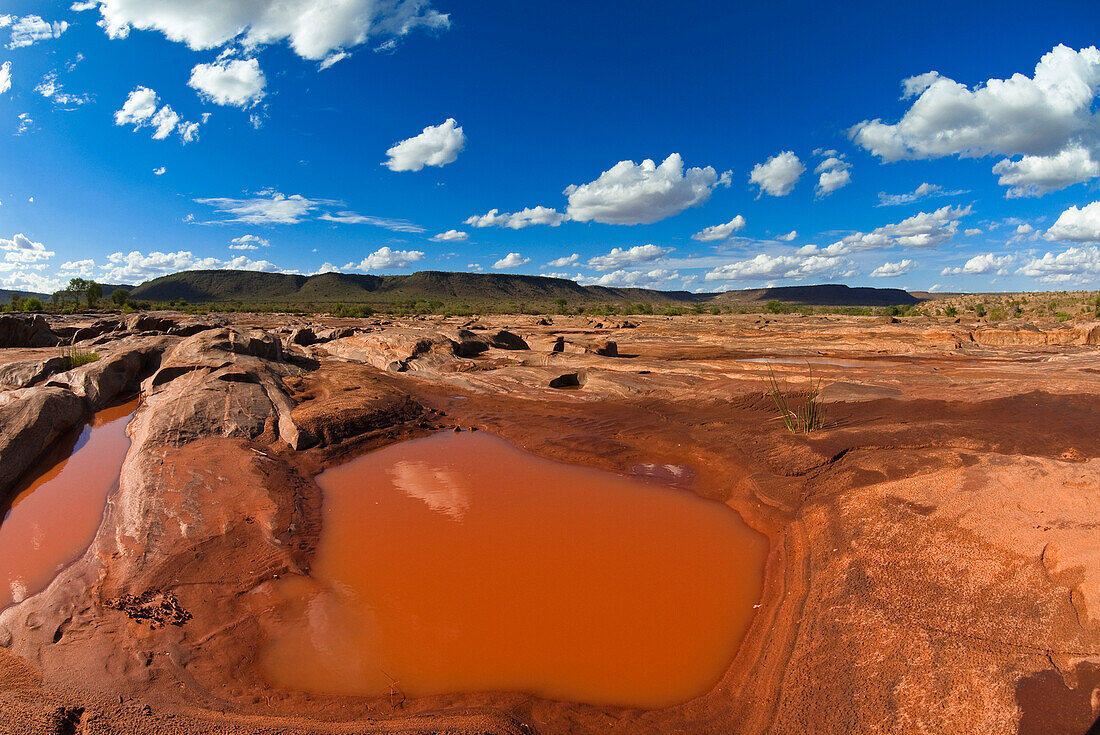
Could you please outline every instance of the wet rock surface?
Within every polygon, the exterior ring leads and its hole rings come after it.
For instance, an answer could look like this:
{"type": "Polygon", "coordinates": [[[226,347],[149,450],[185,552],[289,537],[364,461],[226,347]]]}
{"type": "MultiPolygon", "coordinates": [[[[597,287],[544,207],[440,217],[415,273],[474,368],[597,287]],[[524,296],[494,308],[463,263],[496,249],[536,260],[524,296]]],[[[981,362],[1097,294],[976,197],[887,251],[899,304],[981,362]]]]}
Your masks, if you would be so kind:
{"type": "Polygon", "coordinates": [[[48,589],[0,613],[0,732],[38,732],[59,711],[63,727],[114,733],[266,732],[721,733],[1084,733],[1100,715],[1100,554],[1100,360],[1098,323],[983,324],[927,319],[774,316],[595,319],[562,316],[300,321],[237,314],[231,326],[164,313],[118,323],[92,317],[46,326],[51,334],[101,341],[99,362],[61,373],[50,345],[0,349],[0,494],[33,464],[42,447],[85,420],[89,412],[140,384],[142,403],[128,431],[133,443],[96,540],[48,589]],[[710,693],[682,705],[648,712],[548,701],[516,693],[363,700],[273,691],[257,675],[254,656],[262,635],[257,605],[271,580],[306,573],[317,540],[320,496],[312,475],[373,447],[455,426],[489,430],[540,456],[649,477],[730,505],[770,539],[771,551],[758,615],[728,670],[710,693]],[[824,381],[829,418],[823,430],[807,435],[786,432],[763,385],[770,366],[798,397],[812,375],[824,381]]]}

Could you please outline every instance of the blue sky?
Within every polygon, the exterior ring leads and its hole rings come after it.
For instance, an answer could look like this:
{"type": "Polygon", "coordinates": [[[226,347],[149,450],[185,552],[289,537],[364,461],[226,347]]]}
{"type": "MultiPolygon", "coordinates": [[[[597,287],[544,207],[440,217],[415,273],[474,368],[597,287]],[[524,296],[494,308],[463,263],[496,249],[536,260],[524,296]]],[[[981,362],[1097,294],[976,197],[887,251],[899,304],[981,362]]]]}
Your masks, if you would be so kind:
{"type": "Polygon", "coordinates": [[[1100,12],[1094,1],[921,4],[771,2],[720,9],[710,2],[517,3],[410,0],[288,0],[276,6],[249,0],[93,0],[75,3],[7,2],[0,20],[0,287],[50,292],[73,275],[129,284],[190,267],[401,273],[430,269],[563,275],[585,282],[702,291],[821,282],[955,291],[1100,288],[1100,53],[1094,47],[1100,12]]]}

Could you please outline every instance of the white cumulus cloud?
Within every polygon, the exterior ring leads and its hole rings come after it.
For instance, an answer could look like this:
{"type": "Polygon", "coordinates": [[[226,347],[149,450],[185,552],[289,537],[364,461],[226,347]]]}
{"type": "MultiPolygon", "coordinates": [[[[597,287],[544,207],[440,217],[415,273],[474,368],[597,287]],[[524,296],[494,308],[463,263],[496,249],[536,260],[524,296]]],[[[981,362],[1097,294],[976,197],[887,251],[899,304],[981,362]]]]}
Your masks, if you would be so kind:
{"type": "Polygon", "coordinates": [[[425,254],[421,251],[411,250],[395,250],[385,246],[368,255],[358,263],[349,263],[344,266],[344,270],[356,270],[364,272],[375,271],[388,268],[406,268],[410,263],[422,260],[425,254]]]}
{"type": "Polygon", "coordinates": [[[750,174],[750,183],[757,185],[762,193],[777,197],[785,196],[791,192],[798,180],[805,171],[805,166],[792,151],[784,151],[774,156],[770,157],[763,163],[759,163],[754,166],[750,174]]]}
{"type": "Polygon", "coordinates": [[[202,97],[218,105],[248,108],[256,104],[265,96],[266,78],[260,67],[257,58],[249,59],[223,59],[210,63],[199,64],[193,67],[188,85],[198,91],[202,97]]]}
{"type": "Polygon", "coordinates": [[[533,225],[545,225],[556,227],[569,219],[567,215],[560,213],[554,209],[542,206],[537,206],[512,213],[501,213],[495,208],[483,215],[475,215],[466,219],[464,223],[470,226],[478,228],[493,227],[505,227],[513,229],[520,229],[533,225]]]}
{"type": "Polygon", "coordinates": [[[159,101],[156,91],[139,85],[130,94],[120,110],[114,112],[115,125],[125,125],[132,124],[139,127],[147,123],[156,112],[159,101]]]}
{"type": "Polygon", "coordinates": [[[387,151],[388,160],[381,164],[393,171],[420,171],[426,166],[441,167],[455,161],[465,146],[466,136],[453,118],[449,118],[441,125],[425,127],[419,135],[399,142],[387,151]]]}
{"type": "Polygon", "coordinates": [[[816,196],[824,197],[849,184],[851,180],[850,171],[851,166],[848,162],[837,156],[829,156],[816,167],[815,174],[819,174],[819,181],[815,188],[816,196]]]}
{"type": "Polygon", "coordinates": [[[11,89],[11,71],[12,65],[10,61],[5,61],[0,66],[0,94],[3,94],[7,92],[11,89]]]}
{"type": "Polygon", "coordinates": [[[799,250],[803,254],[846,255],[855,252],[896,247],[919,248],[934,248],[952,239],[958,231],[959,220],[971,212],[971,207],[959,208],[946,206],[929,213],[921,212],[898,223],[882,226],[868,233],[856,232],[824,248],[809,244],[799,250]]]}
{"type": "Polygon", "coordinates": [[[255,250],[261,247],[270,247],[270,241],[253,234],[248,234],[232,239],[230,242],[229,249],[244,250],[255,250]]]}
{"type": "Polygon", "coordinates": [[[652,244],[632,246],[626,249],[614,247],[607,255],[593,257],[587,261],[587,265],[592,268],[603,271],[609,271],[651,262],[658,260],[672,252],[672,248],[662,247],[652,244]]]}
{"type": "Polygon", "coordinates": [[[692,239],[699,241],[706,242],[722,240],[728,239],[733,233],[744,228],[746,224],[745,218],[741,215],[737,215],[731,221],[724,224],[709,226],[705,228],[701,231],[692,235],[692,239]]]}
{"type": "Polygon", "coordinates": [[[437,242],[455,242],[468,240],[469,234],[465,232],[452,229],[437,234],[432,237],[431,240],[437,242]]]}
{"type": "Polygon", "coordinates": [[[945,268],[941,271],[941,275],[978,275],[989,274],[1004,275],[1008,273],[1007,267],[1014,261],[1014,256],[1010,255],[999,256],[993,253],[987,253],[974,256],[967,260],[962,266],[945,268]]]}
{"type": "Polygon", "coordinates": [[[775,239],[786,242],[790,242],[794,240],[798,237],[798,233],[796,230],[792,230],[792,231],[783,235],[780,235],[775,239]]]}
{"type": "Polygon", "coordinates": [[[546,266],[561,268],[571,266],[577,264],[580,259],[580,255],[576,253],[571,254],[571,255],[558,258],[548,262],[546,266]]]}
{"type": "Polygon", "coordinates": [[[109,255],[107,264],[102,267],[100,280],[116,283],[137,283],[171,273],[192,270],[249,270],[267,272],[287,272],[267,260],[255,261],[243,256],[224,261],[213,257],[197,257],[190,251],[180,251],[168,253],[157,251],[145,253],[135,250],[128,253],[117,252],[109,255]]]}
{"type": "Polygon", "coordinates": [[[492,267],[497,270],[514,268],[525,264],[529,262],[530,258],[523,257],[520,253],[512,252],[494,263],[492,267]]]}
{"type": "Polygon", "coordinates": [[[170,106],[166,105],[159,109],[154,115],[150,121],[151,126],[154,128],[153,139],[160,140],[166,139],[171,133],[175,131],[180,121],[179,116],[170,106]]]}
{"type": "Polygon", "coordinates": [[[56,254],[52,251],[47,250],[42,243],[32,241],[21,233],[15,235],[10,239],[0,239],[0,250],[4,251],[4,261],[8,263],[30,264],[51,259],[56,254]]]}
{"type": "Polygon", "coordinates": [[[817,254],[772,255],[761,253],[752,258],[719,266],[705,275],[706,281],[743,281],[747,280],[766,281],[785,279],[802,280],[809,277],[831,277],[852,275],[856,270],[851,261],[840,256],[817,254]]]}
{"type": "Polygon", "coordinates": [[[1079,183],[1083,183],[1100,176],[1100,157],[1082,145],[1073,144],[1052,156],[1024,156],[1015,162],[1005,158],[993,167],[993,173],[999,175],[998,184],[1010,187],[1006,193],[1007,198],[1036,197],[1079,183]]]}
{"type": "Polygon", "coordinates": [[[587,277],[579,276],[575,280],[582,285],[588,286],[592,285],[608,287],[633,288],[641,288],[661,290],[669,290],[670,282],[681,279],[679,272],[667,269],[639,270],[628,270],[622,269],[596,277],[587,277]]]}
{"type": "Polygon", "coordinates": [[[897,262],[886,262],[873,270],[870,274],[871,277],[891,278],[900,276],[910,272],[916,267],[916,263],[910,259],[904,259],[897,262]]]}
{"type": "MultiPolygon", "coordinates": [[[[97,4],[102,16],[101,24],[111,38],[126,38],[132,29],[160,31],[172,41],[185,43],[193,50],[217,48],[236,41],[246,48],[287,41],[296,54],[316,62],[376,38],[399,38],[417,28],[444,29],[450,25],[448,16],[433,9],[427,0],[283,0],[277,3],[252,0],[101,0],[97,4]]],[[[89,2],[77,2],[82,10],[97,7],[89,2]]]]}
{"type": "Polygon", "coordinates": [[[1012,196],[1035,196],[1095,177],[1100,143],[1100,124],[1094,110],[1100,85],[1100,50],[1093,46],[1077,51],[1060,44],[1040,59],[1031,77],[1018,73],[1007,79],[990,79],[972,88],[932,71],[904,81],[905,98],[917,98],[897,123],[889,124],[879,119],[864,121],[852,127],[848,133],[856,143],[886,161],[953,156],[967,157],[1008,156],[993,167],[1012,196]]]}
{"type": "Polygon", "coordinates": [[[1019,269],[1017,273],[1048,283],[1060,283],[1095,284],[1100,277],[1100,247],[1092,246],[1071,247],[1064,251],[1056,254],[1048,252],[1039,258],[1034,258],[1019,269]]]}
{"type": "Polygon", "coordinates": [[[720,177],[713,167],[685,169],[681,155],[673,152],[659,165],[649,158],[636,165],[633,161],[622,161],[603,173],[594,182],[569,186],[564,192],[568,198],[567,216],[576,221],[628,225],[653,223],[704,203],[709,199],[714,188],[719,185],[729,186],[730,176],[727,171],[720,177]]]}
{"type": "Polygon", "coordinates": [[[1075,204],[1062,212],[1055,223],[1043,235],[1044,239],[1051,241],[1064,241],[1080,243],[1100,243],[1100,201],[1096,201],[1079,208],[1075,204]]]}
{"type": "Polygon", "coordinates": [[[192,142],[196,137],[199,124],[180,120],[180,116],[168,105],[159,108],[159,98],[155,90],[139,85],[128,96],[121,109],[114,113],[115,125],[133,125],[135,132],[145,127],[153,128],[152,139],[163,140],[174,132],[178,132],[183,143],[192,142]]]}

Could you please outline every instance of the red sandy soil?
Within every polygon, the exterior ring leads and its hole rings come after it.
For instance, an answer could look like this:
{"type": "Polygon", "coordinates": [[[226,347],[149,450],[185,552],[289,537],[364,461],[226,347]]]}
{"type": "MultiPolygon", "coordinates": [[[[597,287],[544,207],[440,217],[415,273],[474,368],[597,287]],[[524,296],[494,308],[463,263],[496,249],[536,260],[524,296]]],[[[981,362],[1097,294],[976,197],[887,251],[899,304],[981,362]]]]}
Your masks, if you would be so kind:
{"type": "Polygon", "coordinates": [[[496,317],[475,320],[304,320],[259,316],[182,337],[197,326],[171,314],[156,323],[102,325],[83,334],[102,359],[70,373],[37,375],[50,349],[0,349],[0,464],[21,465],[69,427],[50,407],[94,409],[141,385],[143,402],[129,430],[133,444],[93,547],[41,593],[0,613],[0,733],[1003,733],[1084,735],[1100,712],[1100,324],[1010,325],[838,317],[699,317],[615,319],[496,317]],[[507,693],[443,696],[403,702],[276,692],[259,678],[253,661],[261,638],[255,602],[274,578],[307,573],[320,526],[316,473],[372,448],[457,425],[488,430],[539,456],[631,474],[653,475],[729,505],[771,541],[761,606],[735,659],[713,690],[680,706],[651,711],[604,708],[507,693]],[[827,426],[810,435],[787,433],[763,387],[768,358],[797,394],[807,383],[806,359],[826,385],[827,426]],[[548,387],[556,377],[576,374],[571,390],[548,387]],[[679,479],[661,465],[688,467],[679,479]]]}

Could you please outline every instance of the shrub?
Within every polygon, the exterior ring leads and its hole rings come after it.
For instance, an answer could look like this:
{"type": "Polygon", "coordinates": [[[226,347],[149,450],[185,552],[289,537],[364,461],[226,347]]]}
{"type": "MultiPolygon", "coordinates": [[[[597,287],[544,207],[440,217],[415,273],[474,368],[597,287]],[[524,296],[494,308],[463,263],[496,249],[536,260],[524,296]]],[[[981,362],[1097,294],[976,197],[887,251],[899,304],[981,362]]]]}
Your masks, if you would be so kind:
{"type": "Polygon", "coordinates": [[[772,399],[787,429],[793,433],[803,432],[808,433],[824,428],[826,418],[826,410],[821,397],[822,382],[820,378],[815,382],[812,373],[812,366],[807,364],[809,371],[809,388],[803,401],[792,408],[793,395],[789,390],[785,381],[777,377],[770,363],[768,365],[767,392],[772,399]]]}

